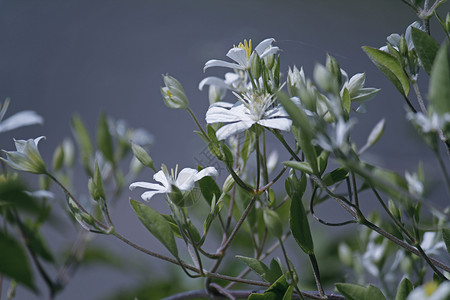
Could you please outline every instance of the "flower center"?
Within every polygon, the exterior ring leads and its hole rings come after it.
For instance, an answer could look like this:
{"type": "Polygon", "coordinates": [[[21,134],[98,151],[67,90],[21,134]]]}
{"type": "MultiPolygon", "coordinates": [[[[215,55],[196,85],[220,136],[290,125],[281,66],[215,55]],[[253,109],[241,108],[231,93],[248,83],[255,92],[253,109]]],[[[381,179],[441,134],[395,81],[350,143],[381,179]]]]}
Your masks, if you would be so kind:
{"type": "Polygon", "coordinates": [[[240,42],[238,46],[234,46],[235,48],[239,48],[244,49],[246,53],[247,59],[249,59],[251,54],[252,49],[252,45],[251,38],[247,43],[247,40],[244,40],[244,43],[240,42]]]}

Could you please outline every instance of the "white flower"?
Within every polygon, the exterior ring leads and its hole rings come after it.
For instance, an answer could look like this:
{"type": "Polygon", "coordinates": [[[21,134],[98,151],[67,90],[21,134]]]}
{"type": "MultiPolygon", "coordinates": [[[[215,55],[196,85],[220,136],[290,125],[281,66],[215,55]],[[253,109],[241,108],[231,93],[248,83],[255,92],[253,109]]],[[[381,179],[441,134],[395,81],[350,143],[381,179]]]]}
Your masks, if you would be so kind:
{"type": "Polygon", "coordinates": [[[195,182],[206,176],[217,176],[218,174],[217,170],[213,167],[208,167],[200,171],[190,168],[185,168],[177,174],[178,165],[174,172],[173,168],[170,173],[165,165],[162,165],[162,169],[153,176],[154,180],[160,183],[160,184],[145,182],[136,182],[131,184],[129,188],[132,190],[137,187],[145,188],[152,190],[143,193],[141,196],[142,200],[148,201],[156,194],[164,193],[168,194],[172,192],[174,186],[182,192],[190,191],[194,186],[195,182]]]}
{"type": "Polygon", "coordinates": [[[274,96],[270,94],[259,95],[254,93],[244,93],[242,97],[234,92],[240,101],[233,105],[229,103],[221,102],[216,103],[210,106],[206,114],[206,120],[208,124],[215,123],[230,123],[221,127],[216,133],[218,140],[224,140],[230,136],[244,131],[248,129],[253,125],[258,124],[265,127],[287,131],[290,129],[292,123],[287,114],[281,106],[277,106],[273,107],[274,101],[274,96]]]}
{"type": "Polygon", "coordinates": [[[228,51],[227,56],[235,62],[233,63],[220,60],[209,60],[205,65],[204,70],[211,67],[224,67],[241,70],[249,69],[250,67],[251,56],[256,52],[261,59],[271,54],[275,54],[279,51],[279,47],[273,47],[272,44],[275,40],[273,38],[269,38],[264,40],[257,45],[252,55],[251,47],[251,39],[248,43],[245,39],[244,44],[240,43],[237,47],[234,47],[228,51]]]}
{"type": "Polygon", "coordinates": [[[37,174],[43,174],[47,173],[45,164],[41,156],[37,147],[39,141],[46,137],[42,136],[35,139],[23,140],[14,140],[17,151],[8,151],[2,150],[6,153],[7,159],[1,158],[0,159],[6,162],[10,166],[15,169],[20,171],[24,171],[37,174]]]}
{"type": "Polygon", "coordinates": [[[418,177],[417,173],[410,173],[406,171],[405,174],[405,178],[407,182],[409,192],[415,195],[422,195],[424,190],[424,188],[423,184],[418,178],[418,177]]]}
{"type": "Polygon", "coordinates": [[[0,111],[0,133],[12,130],[20,127],[37,124],[43,124],[43,118],[36,113],[37,112],[26,110],[28,111],[22,111],[15,114],[4,120],[3,119],[10,102],[7,98],[2,106],[0,103],[1,110],[0,111]]]}
{"type": "Polygon", "coordinates": [[[407,300],[442,300],[449,299],[450,293],[450,282],[444,282],[439,285],[434,282],[430,282],[416,288],[408,295],[407,300]]]}
{"type": "Polygon", "coordinates": [[[421,112],[413,113],[411,112],[407,114],[407,118],[421,128],[422,132],[426,133],[431,132],[438,132],[445,127],[446,123],[450,123],[450,114],[446,113],[440,116],[434,111],[431,116],[427,116],[421,112]]]}

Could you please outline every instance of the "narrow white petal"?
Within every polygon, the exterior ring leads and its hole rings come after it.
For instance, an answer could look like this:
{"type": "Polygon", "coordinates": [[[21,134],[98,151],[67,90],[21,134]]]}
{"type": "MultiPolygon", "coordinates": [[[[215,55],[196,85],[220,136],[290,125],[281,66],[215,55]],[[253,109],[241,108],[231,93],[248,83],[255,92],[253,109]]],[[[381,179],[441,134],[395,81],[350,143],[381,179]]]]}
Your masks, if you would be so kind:
{"type": "Polygon", "coordinates": [[[144,192],[141,196],[142,199],[146,201],[148,201],[156,194],[165,193],[165,191],[146,191],[148,192],[144,192]]]}
{"type": "Polygon", "coordinates": [[[154,180],[159,182],[168,190],[170,190],[170,185],[168,180],[166,176],[162,170],[153,175],[154,180]]]}
{"type": "Polygon", "coordinates": [[[255,47],[255,51],[261,56],[261,54],[276,40],[273,38],[269,38],[267,39],[266,39],[261,42],[255,47]]]}
{"type": "Polygon", "coordinates": [[[152,189],[160,191],[164,191],[167,189],[163,186],[158,184],[146,182],[135,182],[130,185],[129,188],[131,190],[135,189],[137,187],[149,189],[152,189]]]}
{"type": "Polygon", "coordinates": [[[213,107],[217,107],[228,108],[228,109],[234,106],[234,104],[227,102],[217,102],[215,103],[209,106],[211,107],[209,108],[213,107]]]}
{"type": "Polygon", "coordinates": [[[285,131],[289,131],[291,127],[292,123],[293,122],[289,119],[285,118],[275,118],[271,119],[263,119],[259,121],[258,120],[258,124],[263,125],[261,126],[272,128],[281,130],[285,131]]]}
{"type": "Polygon", "coordinates": [[[281,107],[277,107],[272,109],[271,109],[265,112],[265,118],[283,117],[287,117],[288,115],[286,111],[281,107]]]}
{"type": "Polygon", "coordinates": [[[43,118],[33,111],[22,111],[15,114],[1,122],[0,123],[0,132],[4,132],[25,126],[37,124],[42,124],[43,122],[43,118]]]}
{"type": "Polygon", "coordinates": [[[207,167],[198,172],[195,177],[195,181],[197,181],[201,179],[206,176],[216,176],[218,175],[218,171],[213,167],[207,167]]]}
{"type": "Polygon", "coordinates": [[[245,50],[241,48],[233,48],[228,51],[227,56],[228,57],[232,59],[236,62],[241,66],[245,68],[246,67],[248,67],[248,62],[247,55],[245,50]]]}
{"type": "Polygon", "coordinates": [[[219,129],[216,133],[216,135],[219,140],[223,140],[229,137],[230,136],[244,131],[251,127],[255,122],[256,121],[240,121],[238,122],[233,123],[226,125],[225,125],[219,129]]]}
{"type": "Polygon", "coordinates": [[[279,50],[279,48],[277,47],[269,47],[271,48],[267,48],[260,56],[261,59],[271,54],[274,54],[278,52],[279,50]]]}
{"type": "Polygon", "coordinates": [[[239,69],[243,70],[245,68],[238,64],[227,62],[219,60],[209,60],[209,61],[205,63],[204,72],[207,68],[214,67],[223,67],[235,69],[239,69]]]}
{"type": "Polygon", "coordinates": [[[235,122],[241,120],[241,118],[226,108],[217,106],[214,106],[209,108],[206,114],[206,122],[209,124],[213,123],[228,122],[235,122]]]}
{"type": "Polygon", "coordinates": [[[224,88],[228,89],[231,87],[224,81],[226,80],[216,77],[206,77],[208,78],[204,78],[199,84],[199,90],[203,90],[204,86],[207,85],[213,85],[224,88]]]}

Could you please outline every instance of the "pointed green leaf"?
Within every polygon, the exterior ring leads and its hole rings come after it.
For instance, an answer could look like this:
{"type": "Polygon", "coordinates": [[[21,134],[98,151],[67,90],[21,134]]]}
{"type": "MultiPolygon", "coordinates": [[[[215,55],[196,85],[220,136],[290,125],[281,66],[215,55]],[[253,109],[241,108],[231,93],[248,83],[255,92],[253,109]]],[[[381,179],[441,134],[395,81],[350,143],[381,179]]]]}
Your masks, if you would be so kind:
{"type": "Polygon", "coordinates": [[[431,72],[433,63],[436,55],[439,49],[439,45],[430,35],[423,31],[415,27],[411,27],[412,40],[417,53],[424,68],[429,75],[431,72]]]}
{"type": "Polygon", "coordinates": [[[305,112],[300,109],[294,102],[290,100],[288,96],[284,93],[277,93],[278,99],[289,115],[293,121],[294,125],[300,128],[299,140],[297,141],[299,144],[306,158],[306,161],[310,164],[313,171],[316,175],[318,172],[317,159],[317,155],[314,147],[311,143],[312,137],[314,135],[314,131],[305,112]]]}
{"type": "Polygon", "coordinates": [[[328,186],[330,186],[343,180],[348,177],[348,171],[341,167],[342,168],[338,168],[328,173],[323,176],[322,181],[328,186]]]}
{"type": "Polygon", "coordinates": [[[75,115],[72,119],[72,127],[81,151],[90,156],[93,155],[93,149],[89,135],[87,130],[83,122],[79,116],[75,115]]]}
{"type": "Polygon", "coordinates": [[[313,174],[313,171],[310,164],[306,162],[290,161],[286,161],[282,163],[284,164],[284,165],[293,169],[299,170],[308,174],[313,174]]]}
{"type": "Polygon", "coordinates": [[[406,300],[407,298],[407,297],[413,289],[413,286],[410,280],[409,279],[405,277],[400,283],[396,294],[395,300],[406,300]]]}
{"type": "Polygon", "coordinates": [[[437,54],[434,62],[430,77],[429,92],[429,98],[435,109],[438,114],[442,115],[446,113],[450,113],[450,69],[450,53],[449,44],[447,43],[442,45],[437,54]]]}
{"type": "Polygon", "coordinates": [[[408,96],[410,90],[410,86],[408,78],[403,69],[400,63],[395,56],[381,50],[365,46],[362,48],[372,61],[380,70],[394,85],[403,96],[406,97],[408,96]]]}
{"type": "Polygon", "coordinates": [[[448,253],[450,253],[450,229],[446,228],[443,228],[442,231],[443,237],[448,253]]]}
{"type": "Polygon", "coordinates": [[[284,275],[283,275],[264,292],[264,294],[259,294],[253,293],[249,296],[248,300],[278,300],[283,299],[283,298],[287,291],[289,287],[289,285],[286,280],[284,275]]]}
{"type": "MultiPolygon", "coordinates": [[[[290,229],[292,233],[294,238],[303,251],[307,254],[310,255],[314,254],[314,247],[306,212],[303,205],[302,200],[303,192],[295,191],[291,200],[290,213],[290,229]]],[[[302,180],[305,180],[306,176],[302,176],[302,180]]]]}
{"type": "Polygon", "coordinates": [[[290,285],[287,290],[282,300],[291,300],[292,298],[293,291],[293,287],[294,286],[290,285]]]}
{"type": "Polygon", "coordinates": [[[142,223],[175,257],[178,257],[178,252],[177,247],[175,241],[173,232],[169,223],[162,215],[150,207],[132,199],[130,199],[130,203],[135,212],[142,223]]]}
{"type": "Polygon", "coordinates": [[[377,288],[371,285],[365,287],[360,285],[345,283],[336,283],[336,287],[341,294],[348,300],[386,300],[382,292],[377,288]]]}
{"type": "Polygon", "coordinates": [[[97,140],[98,148],[106,159],[107,160],[112,163],[114,163],[114,152],[113,143],[107,120],[105,113],[102,113],[100,117],[99,122],[97,129],[97,140]]]}
{"type": "Polygon", "coordinates": [[[204,198],[210,206],[214,195],[216,199],[219,199],[221,195],[221,191],[219,187],[215,181],[211,176],[206,176],[199,180],[199,186],[202,194],[204,198]]]}
{"type": "Polygon", "coordinates": [[[262,262],[254,258],[253,258],[242,256],[237,255],[236,257],[246,264],[249,267],[256,273],[264,280],[268,282],[272,282],[268,280],[267,276],[270,272],[270,269],[262,262]]]}
{"type": "Polygon", "coordinates": [[[0,231],[0,274],[3,274],[20,283],[34,290],[35,289],[33,281],[32,272],[29,264],[27,255],[19,242],[13,238],[2,231],[0,231]]]}

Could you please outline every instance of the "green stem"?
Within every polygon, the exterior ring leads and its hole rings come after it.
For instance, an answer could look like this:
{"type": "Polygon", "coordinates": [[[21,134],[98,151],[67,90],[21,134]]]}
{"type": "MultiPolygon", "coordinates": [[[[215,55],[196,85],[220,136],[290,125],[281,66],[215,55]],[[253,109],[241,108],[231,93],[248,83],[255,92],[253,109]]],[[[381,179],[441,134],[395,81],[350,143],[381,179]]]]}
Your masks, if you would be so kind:
{"type": "Polygon", "coordinates": [[[259,193],[260,181],[261,173],[260,158],[260,154],[259,135],[259,129],[260,129],[257,125],[256,128],[256,193],[259,193]]]}
{"type": "Polygon", "coordinates": [[[296,161],[302,161],[298,156],[287,143],[282,135],[276,130],[270,130],[275,136],[282,144],[288,151],[291,155],[296,161]]]}
{"type": "Polygon", "coordinates": [[[280,245],[285,259],[289,274],[290,274],[292,282],[291,284],[294,288],[301,299],[305,299],[304,298],[298,287],[298,285],[293,272],[291,268],[289,259],[288,258],[286,250],[282,241],[279,238],[280,245]]]}
{"type": "Polygon", "coordinates": [[[316,259],[315,254],[310,254],[309,257],[313,270],[313,274],[315,279],[319,294],[325,299],[326,299],[326,296],[323,289],[320,278],[320,274],[318,264],[316,259]]]}
{"type": "Polygon", "coordinates": [[[205,131],[203,129],[194,113],[188,106],[186,109],[189,113],[195,122],[197,126],[202,133],[205,137],[205,138],[209,140],[209,138],[205,131]]]}
{"type": "Polygon", "coordinates": [[[265,131],[263,127],[262,129],[262,134],[263,152],[263,172],[264,184],[267,185],[269,180],[268,169],[267,162],[266,143],[265,131]]]}
{"type": "Polygon", "coordinates": [[[426,116],[427,114],[427,110],[424,104],[424,102],[418,86],[416,81],[415,80],[411,80],[412,84],[414,90],[416,94],[417,99],[421,110],[426,116]]]}

